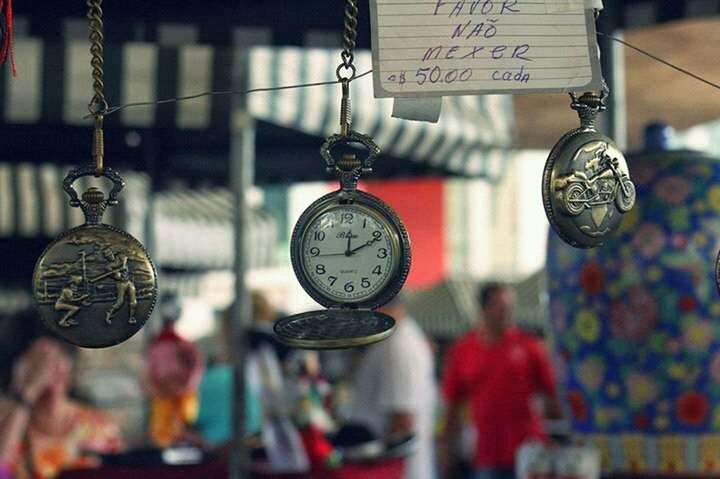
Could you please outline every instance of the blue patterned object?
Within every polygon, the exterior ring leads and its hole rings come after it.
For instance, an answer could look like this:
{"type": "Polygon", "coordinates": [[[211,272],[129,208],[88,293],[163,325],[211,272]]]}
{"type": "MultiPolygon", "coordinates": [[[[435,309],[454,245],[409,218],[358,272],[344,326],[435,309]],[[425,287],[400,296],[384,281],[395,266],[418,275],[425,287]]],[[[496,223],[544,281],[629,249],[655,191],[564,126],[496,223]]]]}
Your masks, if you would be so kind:
{"type": "Polygon", "coordinates": [[[606,443],[604,456],[612,456],[611,445],[618,438],[622,458],[613,461],[617,469],[646,470],[720,470],[720,452],[708,451],[720,432],[720,321],[720,300],[715,284],[715,262],[720,244],[720,161],[694,152],[668,152],[627,158],[637,189],[637,204],[624,220],[616,235],[601,247],[585,251],[569,247],[551,231],[548,246],[548,268],[551,316],[561,363],[559,373],[567,391],[573,417],[573,429],[578,433],[596,436],[606,443]]]}

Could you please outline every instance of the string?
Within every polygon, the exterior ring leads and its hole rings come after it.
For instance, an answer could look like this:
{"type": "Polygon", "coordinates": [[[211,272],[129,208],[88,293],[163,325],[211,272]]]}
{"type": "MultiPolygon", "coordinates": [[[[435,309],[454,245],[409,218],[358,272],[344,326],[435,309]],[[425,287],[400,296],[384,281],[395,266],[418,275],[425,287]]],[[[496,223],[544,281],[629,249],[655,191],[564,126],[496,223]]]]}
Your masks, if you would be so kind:
{"type": "Polygon", "coordinates": [[[679,66],[673,64],[653,54],[631,44],[621,39],[602,32],[597,31],[597,35],[606,37],[640,53],[656,61],[676,70],[697,80],[707,84],[715,88],[720,90],[720,84],[715,83],[679,66]]]}
{"type": "MultiPolygon", "coordinates": [[[[288,85],[272,87],[263,87],[244,90],[231,89],[225,90],[215,90],[184,96],[151,101],[129,103],[110,107],[103,113],[106,116],[131,107],[151,106],[190,100],[208,96],[247,94],[259,92],[265,92],[304,88],[327,85],[338,84],[343,80],[333,80],[329,81],[288,85]]],[[[687,70],[614,36],[598,31],[597,35],[606,37],[651,58],[688,76],[715,88],[720,90],[720,84],[715,83],[699,75],[687,70]]],[[[372,68],[356,76],[353,81],[366,76],[373,72],[372,68]]],[[[89,118],[93,115],[87,115],[83,118],[89,118]]]]}
{"type": "MultiPolygon", "coordinates": [[[[145,106],[151,106],[190,100],[208,96],[245,94],[294,89],[336,84],[341,83],[342,80],[331,80],[329,81],[310,83],[287,85],[272,87],[261,87],[244,90],[233,89],[223,90],[213,90],[185,96],[168,98],[154,101],[136,102],[110,107],[104,112],[105,116],[109,115],[127,108],[145,106]]],[[[355,80],[371,74],[373,70],[371,69],[356,76],[355,80]]],[[[93,115],[87,115],[83,118],[91,118],[93,115]]]]}

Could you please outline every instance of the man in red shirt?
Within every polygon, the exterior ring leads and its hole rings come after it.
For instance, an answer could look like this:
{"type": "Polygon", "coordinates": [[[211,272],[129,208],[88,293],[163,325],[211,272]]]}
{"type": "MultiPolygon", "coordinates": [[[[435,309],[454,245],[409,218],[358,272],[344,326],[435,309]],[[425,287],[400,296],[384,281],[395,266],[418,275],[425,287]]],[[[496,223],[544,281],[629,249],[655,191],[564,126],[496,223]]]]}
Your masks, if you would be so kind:
{"type": "Polygon", "coordinates": [[[561,414],[555,390],[555,382],[550,361],[540,341],[516,329],[511,322],[513,295],[503,284],[491,283],[480,289],[479,299],[482,309],[482,319],[477,326],[451,347],[446,361],[442,382],[442,389],[447,405],[446,424],[440,446],[440,464],[445,478],[449,478],[454,462],[456,441],[461,427],[461,408],[468,402],[477,438],[474,460],[475,479],[514,479],[515,452],[522,442],[530,438],[542,438],[544,434],[542,419],[532,404],[533,396],[543,395],[547,417],[559,418],[561,414]]]}

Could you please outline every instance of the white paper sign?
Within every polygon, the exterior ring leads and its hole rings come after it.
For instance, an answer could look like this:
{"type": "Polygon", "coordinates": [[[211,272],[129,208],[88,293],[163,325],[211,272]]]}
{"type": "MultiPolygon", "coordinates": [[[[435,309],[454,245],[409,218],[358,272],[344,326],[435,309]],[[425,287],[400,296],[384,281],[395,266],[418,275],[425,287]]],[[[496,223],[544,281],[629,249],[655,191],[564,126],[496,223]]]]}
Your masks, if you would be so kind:
{"type": "Polygon", "coordinates": [[[593,10],[588,10],[583,0],[371,0],[374,83],[376,97],[464,95],[469,94],[549,92],[599,90],[601,86],[601,76],[596,44],[593,10]]]}

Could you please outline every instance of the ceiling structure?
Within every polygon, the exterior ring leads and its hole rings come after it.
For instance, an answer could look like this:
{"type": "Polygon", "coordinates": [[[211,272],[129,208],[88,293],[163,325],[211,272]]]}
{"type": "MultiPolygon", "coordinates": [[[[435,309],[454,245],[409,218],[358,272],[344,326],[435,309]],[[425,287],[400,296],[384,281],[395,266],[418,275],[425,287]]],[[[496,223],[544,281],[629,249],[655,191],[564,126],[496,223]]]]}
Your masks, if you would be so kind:
{"type": "MultiPolygon", "coordinates": [[[[632,149],[640,148],[642,143],[642,131],[645,125],[658,120],[667,122],[678,130],[720,119],[720,91],[628,48],[624,48],[627,108],[628,146],[632,149]]],[[[720,84],[720,62],[717,57],[720,46],[720,17],[706,19],[677,21],[654,26],[628,29],[624,33],[624,40],[657,56],[715,82],[720,84]]],[[[549,149],[564,132],[578,125],[577,115],[569,107],[569,96],[562,94],[533,94],[515,96],[516,143],[519,148],[549,149]]]]}
{"type": "MultiPolygon", "coordinates": [[[[279,46],[339,46],[343,1],[311,0],[243,0],[241,9],[238,1],[216,0],[178,2],[174,0],[127,0],[105,3],[105,32],[108,45],[131,41],[152,42],[167,46],[182,43],[208,44],[218,46],[264,44],[279,46]]],[[[605,8],[599,27],[608,31],[625,27],[627,40],[672,61],[711,78],[720,78],[720,67],[715,50],[720,41],[719,0],[604,0],[605,8]]],[[[139,131],[142,143],[125,142],[134,132],[107,122],[108,147],[114,158],[126,158],[130,164],[151,173],[155,182],[171,178],[193,185],[200,179],[205,186],[223,184],[228,176],[229,131],[225,128],[189,134],[160,126],[139,131]]],[[[716,91],[627,49],[628,114],[630,146],[639,145],[639,132],[644,124],[655,119],[669,119],[678,129],[717,118],[720,96],[716,91]]],[[[75,163],[88,152],[87,129],[48,122],[37,124],[0,124],[5,135],[0,135],[0,150],[17,161],[75,163]]],[[[258,128],[256,178],[258,183],[319,180],[327,179],[320,167],[316,171],[290,159],[301,157],[317,158],[318,137],[260,122],[258,128]]],[[[52,76],[62,75],[62,42],[70,38],[86,39],[85,6],[83,0],[56,0],[49,2],[18,1],[14,3],[17,33],[57,43],[57,52],[43,57],[51,60],[43,68],[52,76]]],[[[516,95],[516,146],[520,148],[550,148],[564,131],[578,124],[565,95],[516,95]]],[[[447,171],[414,161],[383,161],[377,163],[377,176],[407,176],[448,175],[447,171]]],[[[369,21],[366,7],[362,8],[359,20],[358,48],[369,48],[369,21]]],[[[177,93],[177,86],[171,82],[163,85],[157,96],[168,97],[177,93]]],[[[162,68],[177,68],[177,57],[165,54],[160,61],[162,68]]],[[[117,84],[108,81],[109,95],[117,99],[117,84]]],[[[161,110],[165,116],[172,117],[174,105],[166,105],[161,110]]],[[[108,48],[107,55],[120,56],[119,52],[108,48]]]]}

